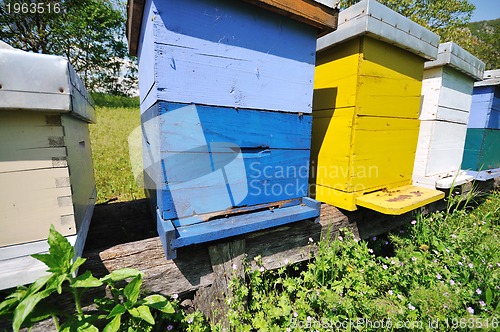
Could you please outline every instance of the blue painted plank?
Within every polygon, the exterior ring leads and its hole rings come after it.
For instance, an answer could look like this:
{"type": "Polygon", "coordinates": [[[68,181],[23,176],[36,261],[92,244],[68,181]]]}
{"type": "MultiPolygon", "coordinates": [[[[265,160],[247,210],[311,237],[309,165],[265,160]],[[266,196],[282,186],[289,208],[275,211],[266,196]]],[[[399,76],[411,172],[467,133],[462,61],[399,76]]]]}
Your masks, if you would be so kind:
{"type": "MultiPolygon", "coordinates": [[[[156,184],[156,193],[157,205],[163,212],[163,218],[176,218],[225,210],[234,207],[269,203],[284,200],[307,196],[308,192],[308,172],[309,150],[270,150],[269,154],[264,154],[258,157],[244,153],[234,159],[236,164],[227,164],[215,172],[205,169],[193,167],[188,167],[189,172],[178,174],[172,166],[167,174],[176,176],[175,181],[156,184]],[[245,168],[234,167],[241,162],[245,168]],[[186,178],[182,179],[185,174],[186,178]]],[[[154,173],[157,170],[149,170],[154,173]]]]}
{"type": "Polygon", "coordinates": [[[495,88],[494,86],[481,86],[479,87],[475,87],[473,91],[472,102],[468,124],[468,128],[493,128],[495,115],[496,114],[492,114],[492,110],[495,88]],[[493,119],[490,127],[490,116],[493,115],[493,119]]]}
{"type": "Polygon", "coordinates": [[[233,108],[204,106],[164,102],[158,102],[140,117],[145,135],[150,135],[149,141],[160,140],[160,151],[186,151],[193,147],[198,148],[205,145],[209,142],[229,142],[244,148],[256,148],[254,147],[285,149],[309,149],[311,143],[312,117],[308,115],[300,115],[291,113],[271,112],[252,110],[240,110],[233,108]]]}
{"type": "Polygon", "coordinates": [[[231,209],[225,216],[222,212],[220,215],[216,215],[215,218],[213,214],[200,215],[179,219],[172,219],[172,223],[176,228],[181,227],[192,225],[199,223],[206,222],[214,219],[218,219],[218,217],[228,217],[232,215],[247,213],[253,213],[265,210],[271,210],[278,207],[281,208],[293,206],[298,205],[302,203],[302,198],[298,198],[287,201],[282,201],[273,205],[273,203],[257,205],[250,206],[238,207],[231,209]]]}
{"type": "MultiPolygon", "coordinates": [[[[151,66],[155,66],[156,97],[160,100],[255,109],[310,113],[312,97],[316,41],[316,30],[312,27],[289,18],[240,1],[224,0],[171,0],[171,1],[153,1],[153,20],[148,20],[147,24],[153,27],[155,39],[154,47],[155,61],[151,66]]],[[[149,107],[155,101],[148,99],[148,104],[144,105],[143,110],[149,107]]]]}
{"type": "Polygon", "coordinates": [[[165,220],[161,218],[161,214],[157,209],[156,213],[157,231],[162,244],[163,249],[167,259],[176,259],[176,252],[174,248],[172,248],[172,243],[175,239],[177,235],[175,228],[170,220],[165,220]]]}
{"type": "Polygon", "coordinates": [[[310,219],[319,217],[319,206],[315,207],[305,204],[268,211],[264,211],[223,218],[207,222],[189,226],[177,228],[178,233],[178,237],[172,241],[172,248],[177,248],[199,243],[203,243],[229,237],[252,232],[282,225],[302,220],[310,219]]]}
{"type": "MultiPolygon", "coordinates": [[[[138,52],[138,70],[139,86],[140,100],[142,104],[151,91],[154,84],[154,74],[155,68],[154,64],[155,58],[153,28],[152,24],[147,24],[147,22],[151,21],[153,16],[152,0],[146,0],[144,6],[144,13],[143,11],[144,18],[141,23],[141,34],[139,39],[138,52]]],[[[155,91],[152,95],[156,95],[155,91]]]]}
{"type": "Polygon", "coordinates": [[[496,168],[496,169],[487,170],[483,171],[472,171],[470,170],[466,171],[467,174],[473,176],[475,180],[484,181],[485,181],[500,177],[500,168],[496,168]]]}

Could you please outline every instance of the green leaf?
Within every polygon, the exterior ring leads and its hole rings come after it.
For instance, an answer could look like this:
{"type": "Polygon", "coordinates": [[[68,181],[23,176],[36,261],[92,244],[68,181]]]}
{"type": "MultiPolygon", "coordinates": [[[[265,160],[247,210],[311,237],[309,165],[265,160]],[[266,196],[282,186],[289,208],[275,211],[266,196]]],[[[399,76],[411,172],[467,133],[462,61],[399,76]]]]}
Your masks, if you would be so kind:
{"type": "Polygon", "coordinates": [[[102,285],[103,283],[98,279],[93,276],[90,271],[86,271],[83,275],[81,275],[74,279],[73,284],[72,282],[71,287],[76,288],[87,288],[98,287],[102,285]]]}
{"type": "Polygon", "coordinates": [[[66,279],[67,275],[68,274],[52,274],[52,275],[48,282],[47,283],[46,289],[51,290],[57,290],[58,294],[62,294],[62,285],[66,279]]]}
{"type": "Polygon", "coordinates": [[[123,268],[125,269],[116,270],[105,276],[100,279],[101,281],[106,282],[112,281],[114,282],[124,280],[128,278],[130,278],[135,277],[142,274],[139,270],[128,268],[123,268]]]}
{"type": "Polygon", "coordinates": [[[12,325],[15,332],[19,331],[20,328],[23,323],[28,315],[32,312],[36,305],[43,299],[50,295],[51,291],[47,290],[31,294],[21,301],[14,311],[13,323],[12,325]]]}
{"type": "Polygon", "coordinates": [[[36,292],[40,290],[42,287],[46,285],[48,281],[52,278],[52,275],[46,275],[39,278],[29,286],[27,290],[27,294],[31,294],[36,292]]]}
{"type": "Polygon", "coordinates": [[[157,294],[152,294],[154,295],[150,295],[144,298],[143,300],[145,304],[152,304],[159,303],[167,301],[167,298],[161,295],[157,294]]]}
{"type": "Polygon", "coordinates": [[[486,304],[489,306],[490,305],[493,298],[493,294],[490,288],[488,288],[485,293],[486,300],[486,304]]]}
{"type": "Polygon", "coordinates": [[[81,332],[99,332],[99,329],[96,327],[91,323],[93,317],[87,316],[82,319],[78,317],[73,317],[64,323],[59,330],[59,332],[72,332],[76,331],[81,332]]]}
{"type": "Polygon", "coordinates": [[[115,332],[119,331],[120,326],[121,322],[121,314],[117,315],[107,324],[103,330],[103,332],[115,332]]]}
{"type": "Polygon", "coordinates": [[[150,309],[146,306],[143,305],[136,308],[133,308],[127,311],[134,317],[139,318],[147,322],[152,325],[156,324],[155,323],[153,316],[151,314],[150,309]]]}
{"type": "Polygon", "coordinates": [[[48,271],[51,272],[58,272],[60,271],[60,267],[58,262],[52,255],[48,254],[33,254],[32,257],[42,262],[48,266],[46,267],[49,267],[48,271]]]}
{"type": "Polygon", "coordinates": [[[163,296],[161,295],[156,294],[145,297],[143,300],[144,304],[150,307],[158,310],[165,313],[170,314],[175,313],[175,310],[171,303],[163,296]]]}
{"type": "Polygon", "coordinates": [[[140,293],[140,288],[142,284],[142,276],[139,274],[125,287],[123,292],[125,296],[128,300],[134,304],[137,302],[138,297],[140,293]]]}
{"type": "Polygon", "coordinates": [[[73,264],[71,266],[70,270],[70,274],[71,274],[75,273],[80,266],[84,263],[85,263],[86,259],[87,258],[78,257],[77,258],[73,264]]]}
{"type": "Polygon", "coordinates": [[[69,269],[71,264],[71,261],[74,255],[74,249],[66,238],[56,231],[53,225],[51,225],[48,238],[49,248],[49,253],[53,259],[63,272],[69,273],[69,269]]]}
{"type": "Polygon", "coordinates": [[[9,298],[0,303],[0,316],[4,315],[10,312],[11,312],[12,308],[14,305],[14,304],[18,303],[18,299],[14,298],[9,298]]]}
{"type": "Polygon", "coordinates": [[[126,309],[123,305],[119,304],[117,304],[111,311],[107,317],[108,319],[116,316],[125,313],[126,309]]]}

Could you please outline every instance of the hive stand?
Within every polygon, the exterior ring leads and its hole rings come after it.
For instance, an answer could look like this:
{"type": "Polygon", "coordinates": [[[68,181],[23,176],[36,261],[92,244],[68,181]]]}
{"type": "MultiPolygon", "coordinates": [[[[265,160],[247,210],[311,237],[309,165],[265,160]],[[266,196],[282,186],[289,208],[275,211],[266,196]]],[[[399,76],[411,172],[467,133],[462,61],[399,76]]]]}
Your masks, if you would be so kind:
{"type": "Polygon", "coordinates": [[[333,1],[294,1],[174,0],[168,1],[148,0],[141,5],[139,1],[129,2],[128,32],[130,51],[138,54],[145,186],[157,218],[157,227],[168,258],[176,258],[176,248],[220,239],[306,219],[315,219],[319,214],[319,204],[308,198],[308,173],[312,120],[311,113],[316,37],[336,27],[337,10],[333,8],[333,1]]]}
{"type": "Polygon", "coordinates": [[[424,62],[436,58],[440,37],[375,1],[365,0],[339,13],[339,25],[337,30],[318,39],[313,106],[313,126],[311,182],[316,184],[316,199],[353,212],[359,205],[387,214],[401,214],[440,199],[445,195],[441,192],[412,185],[412,174],[419,127],[418,119],[424,62]]]}
{"type": "Polygon", "coordinates": [[[474,81],[482,80],[485,66],[483,62],[452,42],[439,44],[437,60],[426,62],[422,90],[423,99],[421,111],[419,118],[421,122],[413,175],[413,181],[414,185],[430,188],[448,189],[465,184],[473,180],[473,176],[465,174],[461,167],[473,90],[474,81]]]}
{"type": "Polygon", "coordinates": [[[70,64],[64,58],[25,52],[13,49],[0,49],[0,137],[3,143],[0,149],[0,222],[0,289],[30,283],[46,273],[47,265],[29,256],[36,253],[42,253],[48,250],[47,238],[51,224],[74,245],[77,256],[81,256],[94,207],[96,195],[88,124],[95,122],[93,101],[70,64]]]}
{"type": "Polygon", "coordinates": [[[477,180],[486,181],[500,176],[500,69],[484,71],[484,80],[479,82],[475,83],[473,92],[472,103],[466,138],[462,167],[466,172],[477,180]]]}

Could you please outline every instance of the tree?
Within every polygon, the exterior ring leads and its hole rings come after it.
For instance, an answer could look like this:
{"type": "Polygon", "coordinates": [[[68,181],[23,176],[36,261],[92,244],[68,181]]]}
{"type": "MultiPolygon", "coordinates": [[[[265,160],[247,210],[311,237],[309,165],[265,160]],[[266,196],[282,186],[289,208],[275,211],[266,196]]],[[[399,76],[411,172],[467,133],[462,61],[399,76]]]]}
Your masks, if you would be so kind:
{"type": "Polygon", "coordinates": [[[468,44],[463,46],[473,52],[483,60],[486,65],[486,69],[496,69],[500,68],[500,19],[495,20],[475,22],[469,24],[467,33],[472,37],[468,39],[468,44]]]}
{"type": "MultiPolygon", "coordinates": [[[[470,20],[473,10],[476,8],[466,0],[377,0],[381,3],[441,36],[441,42],[451,41],[455,31],[460,28],[464,28],[470,20]]],[[[360,1],[361,0],[341,0],[341,7],[346,8],[360,1]]]]}
{"type": "Polygon", "coordinates": [[[37,53],[54,54],[66,57],[72,64],[90,91],[106,92],[116,94],[125,94],[132,88],[126,84],[136,84],[136,79],[123,80],[127,73],[122,70],[128,66],[133,68],[133,59],[128,58],[126,46],[124,40],[125,30],[125,14],[124,3],[101,0],[61,0],[57,2],[45,2],[34,0],[4,0],[0,8],[0,40],[20,49],[37,53]],[[40,3],[45,4],[43,12],[37,7],[30,5],[40,3]],[[47,4],[53,5],[50,9],[47,4]]]}

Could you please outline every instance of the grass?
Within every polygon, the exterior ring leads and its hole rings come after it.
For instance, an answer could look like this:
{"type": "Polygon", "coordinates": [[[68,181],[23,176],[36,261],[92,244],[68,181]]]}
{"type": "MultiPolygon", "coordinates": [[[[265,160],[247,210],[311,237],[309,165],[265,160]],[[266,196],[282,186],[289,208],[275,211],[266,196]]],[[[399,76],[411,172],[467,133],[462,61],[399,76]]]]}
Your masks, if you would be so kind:
{"type": "Polygon", "coordinates": [[[116,199],[119,201],[128,201],[143,198],[145,197],[143,189],[137,185],[133,175],[129,156],[128,137],[133,130],[140,125],[140,113],[139,108],[126,108],[96,107],[97,119],[97,123],[90,126],[90,133],[93,156],[95,177],[97,190],[97,203],[101,203],[111,199],[116,199]]]}
{"type": "Polygon", "coordinates": [[[234,278],[232,286],[231,311],[228,316],[233,330],[238,331],[262,330],[269,331],[311,331],[352,330],[375,331],[383,329],[392,330],[436,330],[440,331],[477,329],[489,331],[498,330],[500,321],[500,191],[490,193],[487,199],[475,208],[464,207],[417,218],[392,234],[358,242],[346,231],[332,241],[318,242],[319,252],[308,262],[306,269],[299,265],[290,265],[277,271],[267,271],[263,268],[252,271],[247,268],[246,279],[234,278]]]}

